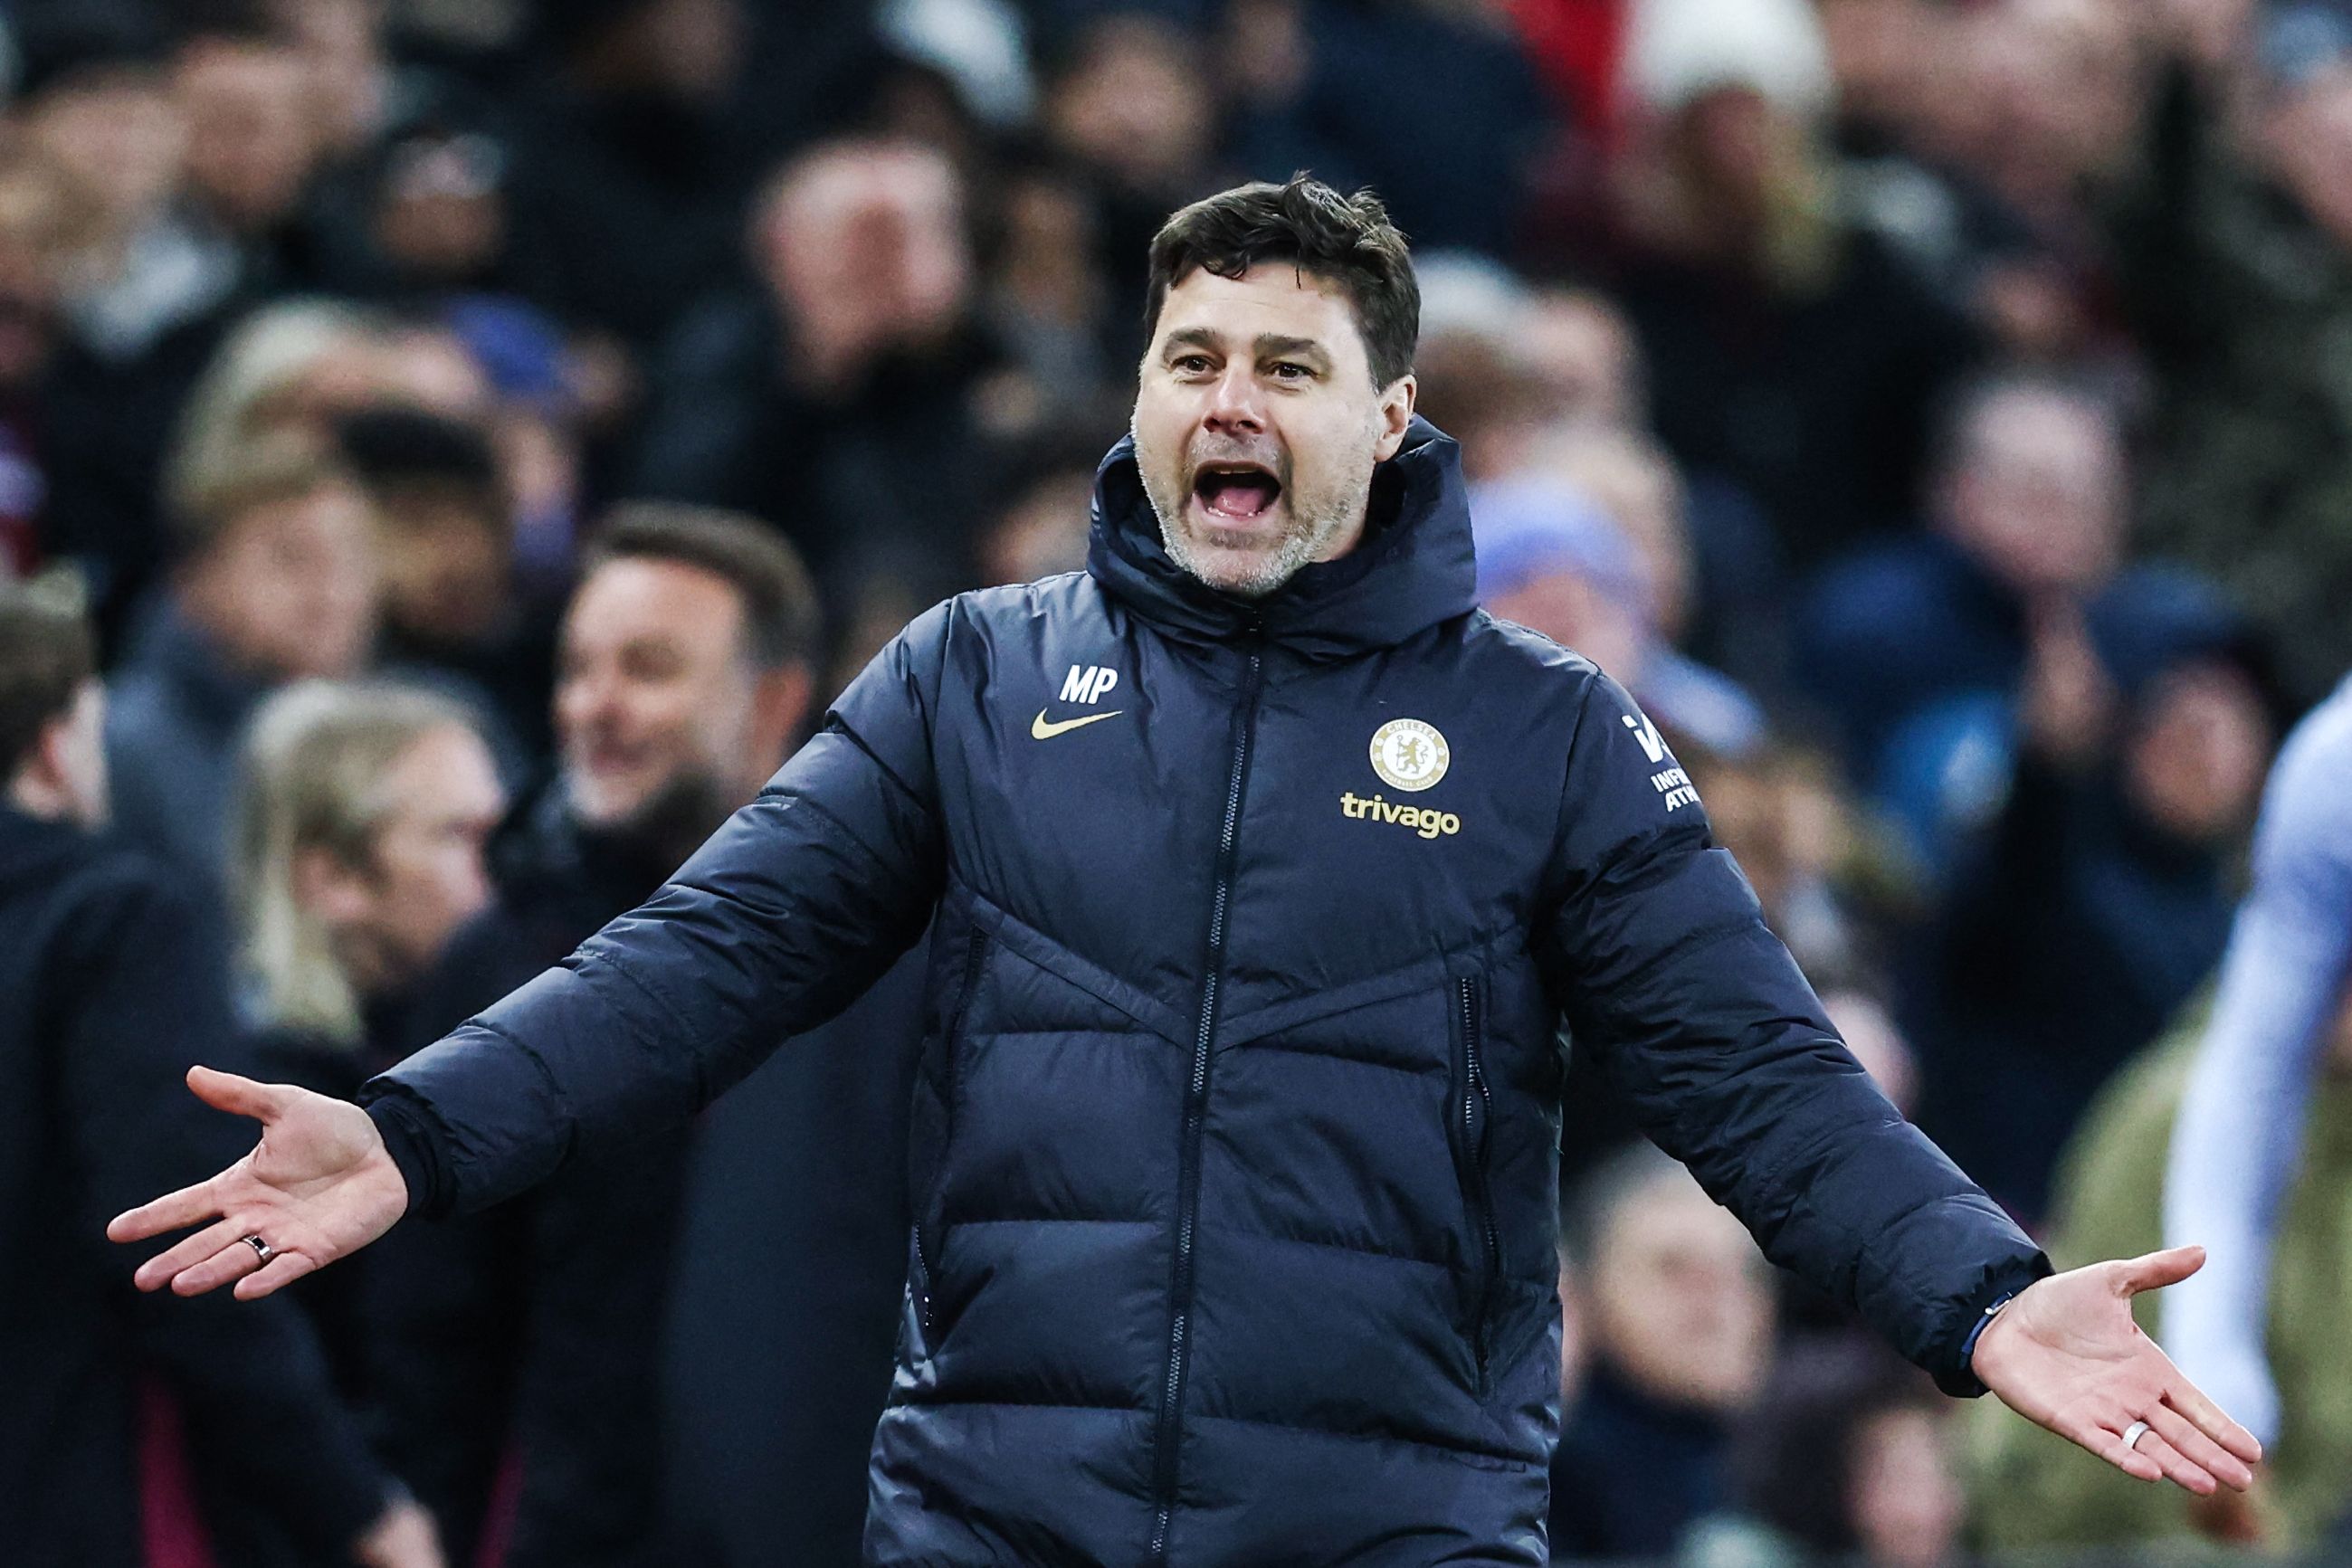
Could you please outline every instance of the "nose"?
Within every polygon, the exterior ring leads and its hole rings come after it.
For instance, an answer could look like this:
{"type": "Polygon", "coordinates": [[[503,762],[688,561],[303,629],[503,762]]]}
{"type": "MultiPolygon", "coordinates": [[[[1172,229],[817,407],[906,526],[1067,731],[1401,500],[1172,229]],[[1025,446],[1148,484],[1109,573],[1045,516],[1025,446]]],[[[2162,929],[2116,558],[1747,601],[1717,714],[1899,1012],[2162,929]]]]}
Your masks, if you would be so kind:
{"type": "Polygon", "coordinates": [[[1218,434],[1246,437],[1262,434],[1265,428],[1263,392],[1252,367],[1244,359],[1237,358],[1229,363],[1211,390],[1209,406],[1203,422],[1207,429],[1218,434]]]}
{"type": "Polygon", "coordinates": [[[609,723],[617,706],[618,684],[606,670],[593,668],[570,673],[558,687],[558,718],[567,728],[584,729],[600,723],[609,723]]]}

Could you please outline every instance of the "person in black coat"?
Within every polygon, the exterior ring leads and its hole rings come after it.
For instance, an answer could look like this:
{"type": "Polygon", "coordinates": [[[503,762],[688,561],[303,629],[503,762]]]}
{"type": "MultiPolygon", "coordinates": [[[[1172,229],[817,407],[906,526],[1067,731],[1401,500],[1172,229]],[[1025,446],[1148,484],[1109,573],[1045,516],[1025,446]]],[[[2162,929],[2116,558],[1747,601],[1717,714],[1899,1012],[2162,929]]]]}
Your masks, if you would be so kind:
{"type": "MultiPolygon", "coordinates": [[[[478,913],[490,896],[481,851],[505,804],[493,760],[467,707],[430,691],[383,684],[304,682],[270,697],[255,716],[242,748],[231,881],[236,931],[239,1017],[255,1071],[320,1092],[351,1099],[365,1078],[398,1061],[415,985],[457,925],[478,913]]],[[[302,1284],[291,1295],[310,1313],[343,1396],[373,1416],[377,1402],[369,1304],[381,1284],[373,1266],[302,1284]]]]}
{"type": "Polygon", "coordinates": [[[307,1563],[342,1561],[433,1568],[441,1562],[426,1521],[371,1458],[356,1422],[334,1395],[318,1342],[291,1304],[180,1303],[139,1296],[120,1255],[99,1240],[107,1217],[157,1184],[186,1179],[235,1154],[236,1125],[191,1105],[181,1079],[199,1059],[235,1061],[222,956],[195,904],[154,865],[105,833],[106,775],[100,738],[102,706],[89,633],[79,620],[10,590],[0,592],[0,754],[6,774],[0,824],[0,1248],[11,1261],[0,1296],[0,1364],[7,1367],[8,1396],[0,1402],[0,1548],[10,1561],[58,1568],[131,1568],[142,1562],[138,1402],[142,1381],[156,1375],[173,1400],[207,1486],[200,1495],[215,1542],[227,1551],[257,1521],[286,1536],[307,1563]]]}
{"type": "Polygon", "coordinates": [[[925,602],[971,580],[971,528],[965,498],[996,480],[988,415],[1017,405],[1017,398],[982,402],[1004,366],[976,316],[974,263],[962,216],[967,196],[954,164],[934,150],[852,137],[817,146],[782,166],[753,209],[747,236],[760,287],[714,294],[682,318],[650,371],[648,409],[635,456],[634,486],[640,493],[743,510],[774,524],[803,555],[837,605],[868,585],[887,591],[893,576],[913,580],[925,602]],[[790,457],[778,452],[779,432],[793,432],[790,457]]]}
{"type": "MultiPolygon", "coordinates": [[[[781,1119],[744,1130],[741,1113],[719,1112],[719,1164],[774,1196],[779,1235],[841,1230],[851,1266],[827,1282],[844,1315],[835,1322],[785,1313],[800,1340],[740,1347],[733,1336],[777,1327],[774,1307],[743,1300],[729,1265],[695,1239],[739,1226],[752,1192],[694,1176],[692,1138],[679,1128],[578,1166],[542,1192],[467,1222],[403,1236],[385,1289],[394,1458],[438,1513],[461,1554],[491,1531],[510,1539],[509,1566],[644,1563],[683,1550],[682,1541],[747,1540],[740,1502],[692,1478],[676,1511],[664,1509],[663,1357],[701,1386],[726,1379],[713,1362],[779,1355],[835,1394],[761,1417],[736,1400],[721,1414],[688,1401],[672,1412],[695,1452],[720,1452],[788,1541],[841,1526],[862,1512],[862,1450],[887,1385],[890,1308],[900,1278],[905,1075],[862,1071],[863,1053],[836,1047],[814,1051],[781,1119]],[[520,1479],[510,1519],[491,1501],[496,1476],[511,1457],[520,1479]],[[774,1190],[795,1168],[809,1186],[774,1190]],[[799,1164],[779,1172],[777,1144],[799,1164]]],[[[504,828],[493,847],[494,902],[458,932],[420,991],[415,1021],[429,1039],[528,979],[658,886],[678,860],[772,773],[808,708],[817,616],[813,592],[791,549],[750,519],[663,504],[636,504],[606,519],[566,619],[555,713],[562,773],[504,828]]],[[[919,1030],[908,987],[877,997],[865,1027],[911,1042],[919,1030]]],[[[773,1284],[790,1290],[795,1263],[780,1257],[773,1284]]]]}
{"type": "Polygon", "coordinates": [[[1559,1018],[1604,1059],[1644,1124],[1780,1260],[1853,1308],[1954,1395],[1988,1391],[2144,1479],[2247,1488],[2259,1448],[2133,1329],[2127,1299],[2195,1270],[2189,1248],[2053,1275],[2036,1248],[1871,1086],[1778,941],[1654,726],[1587,660],[1479,612],[1459,449],[1413,413],[1417,292],[1405,246],[1377,202],[1299,179],[1227,191],[1177,213],[1153,243],[1152,334],[1129,437],[1102,465],[1087,572],[960,595],[917,619],[835,703],[824,727],[655,895],[494,1007],[365,1088],[368,1108],[249,1084],[271,1142],[249,1166],[125,1217],[126,1239],[226,1216],[294,1254],[262,1266],[199,1232],[149,1262],[143,1279],[260,1293],[379,1239],[406,1213],[473,1212],[681,1122],[774,1052],[778,1035],[835,1017],[936,922],[913,1126],[923,1152],[892,1401],[877,1429],[864,1555],[873,1564],[1328,1562],[1418,1568],[1437,1557],[1539,1564],[1560,1390],[1556,1229],[1559,1018]]]}
{"type": "Polygon", "coordinates": [[[2221,961],[2234,907],[2233,864],[2252,825],[2263,779],[2284,722],[2264,645],[2202,580],[2175,570],[2148,568],[2131,574],[2077,617],[2050,620],[2038,629],[2016,720],[2006,800],[1965,843],[1941,916],[1917,953],[1905,1009],[1927,1062],[1921,1118],[2012,1211],[2034,1221],[2043,1213],[2058,1156],[2099,1089],[2124,1062],[2156,1040],[2221,961]]]}

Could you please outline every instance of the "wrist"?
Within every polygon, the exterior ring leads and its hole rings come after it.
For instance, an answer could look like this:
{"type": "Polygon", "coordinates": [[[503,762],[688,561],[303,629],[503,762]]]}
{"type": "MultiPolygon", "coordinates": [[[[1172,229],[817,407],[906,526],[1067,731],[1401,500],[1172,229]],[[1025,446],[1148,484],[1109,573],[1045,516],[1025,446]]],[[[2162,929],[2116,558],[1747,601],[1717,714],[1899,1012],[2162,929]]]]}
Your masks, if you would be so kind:
{"type": "Polygon", "coordinates": [[[2021,1291],[2009,1291],[1999,1295],[1985,1309],[1969,1330],[1962,1346],[1962,1363],[1970,1372],[1983,1381],[1978,1371],[1977,1357],[1986,1337],[2002,1313],[2017,1298],[2021,1291]]]}
{"type": "Polygon", "coordinates": [[[438,1162],[431,1139],[412,1108],[397,1096],[388,1096],[373,1101],[365,1107],[380,1140],[383,1154],[398,1176],[403,1190],[403,1215],[420,1215],[432,1218],[439,1214],[438,1162]]]}

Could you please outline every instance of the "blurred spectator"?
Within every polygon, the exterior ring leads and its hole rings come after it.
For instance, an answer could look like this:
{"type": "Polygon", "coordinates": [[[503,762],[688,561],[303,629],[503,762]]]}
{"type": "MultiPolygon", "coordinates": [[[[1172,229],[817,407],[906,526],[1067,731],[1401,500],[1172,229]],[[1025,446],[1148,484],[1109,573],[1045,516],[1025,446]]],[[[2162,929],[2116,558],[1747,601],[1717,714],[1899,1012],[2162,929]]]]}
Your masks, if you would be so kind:
{"type": "Polygon", "coordinates": [[[1518,46],[1501,7],[1421,1],[1378,7],[1321,0],[1244,0],[1229,8],[1222,55],[1243,77],[1229,96],[1234,110],[1234,151],[1245,174],[1277,181],[1304,167],[1345,188],[1371,184],[1417,246],[1467,247],[1504,255],[1516,240],[1533,165],[1553,147],[1554,123],[1534,68],[1518,46]]]}
{"type": "Polygon", "coordinates": [[[1085,570],[1091,532],[1094,474],[1106,444],[1075,434],[1066,440],[1039,442],[1016,454],[1007,465],[1016,477],[1010,497],[985,531],[980,544],[981,580],[986,584],[1026,583],[1055,574],[1085,570]]]}
{"type": "Polygon", "coordinates": [[[478,913],[490,897],[482,850],[505,805],[488,752],[463,707],[430,693],[394,686],[307,682],[277,695],[256,715],[243,749],[234,886],[247,1026],[266,1032],[262,1048],[278,1079],[348,1098],[363,1078],[399,1058],[406,994],[458,925],[478,913]]]}
{"type": "Polygon", "coordinates": [[[6,118],[66,174],[89,215],[58,261],[56,279],[66,331],[39,403],[41,449],[49,495],[47,554],[73,559],[90,586],[110,639],[152,575],[160,550],[153,497],[169,431],[250,282],[236,245],[193,216],[182,201],[190,129],[168,72],[168,39],[160,17],[132,0],[79,0],[26,8],[16,19],[25,68],[6,118]]]}
{"type": "Polygon", "coordinates": [[[534,308],[501,297],[470,296],[449,301],[440,318],[488,382],[491,400],[487,421],[513,510],[515,568],[529,591],[541,594],[558,593],[570,583],[579,515],[587,486],[589,427],[611,412],[597,405],[596,371],[562,339],[534,308]]]}
{"type": "Polygon", "coordinates": [[[1587,494],[1617,523],[1642,557],[1660,637],[1677,650],[1727,671],[1737,669],[1741,684],[1768,696],[1777,691],[1785,664],[1786,580],[1781,551],[1767,521],[1737,486],[1702,473],[1685,478],[1662,446],[1637,425],[1573,421],[1556,424],[1533,444],[1527,465],[1564,480],[1587,494]]]}
{"type": "Polygon", "coordinates": [[[100,831],[107,817],[103,703],[90,631],[79,619],[16,589],[0,590],[0,752],[7,775],[0,812],[0,916],[11,932],[0,1020],[0,1067],[9,1077],[0,1138],[0,1236],[13,1257],[40,1260],[38,1285],[0,1293],[0,1344],[13,1384],[0,1412],[0,1538],[17,1562],[125,1565],[144,1561],[145,1526],[188,1536],[188,1523],[142,1513],[140,1455],[153,1456],[154,1404],[142,1407],[141,1365],[162,1378],[210,1485],[204,1497],[212,1535],[236,1563],[352,1562],[432,1568],[442,1563],[427,1522],[372,1461],[357,1423],[331,1391],[318,1344],[292,1303],[157,1300],[131,1289],[131,1257],[102,1239],[111,1215],[236,1155],[242,1135],[191,1102],[181,1077],[196,1061],[236,1061],[222,961],[208,922],[147,862],[100,831]]]}
{"type": "Polygon", "coordinates": [[[395,68],[385,47],[384,28],[390,7],[382,0],[265,0],[267,16],[299,57],[300,78],[311,143],[331,165],[360,156],[387,127],[395,108],[395,68]]]}
{"type": "Polygon", "coordinates": [[[2352,527],[2345,497],[2352,479],[2352,402],[2343,391],[2339,346],[2352,319],[2352,15],[2326,0],[2298,0],[2263,7],[2250,64],[2259,68],[2247,136],[2229,135],[2226,81],[2200,71],[2189,47],[2178,45],[2150,138],[2144,179],[2120,204],[2116,235],[2131,318],[2158,376],[2144,507],[2148,541],[2215,574],[2279,639],[2287,674],[2301,696],[2315,699],[2352,664],[2352,527]]]}
{"type": "Polygon", "coordinates": [[[2042,1213],[2055,1154],[2107,1074],[2154,1036],[2208,975],[2222,952],[2235,900],[2230,873],[2248,831],[2278,732],[2261,654],[2242,624],[2193,580],[2147,571],[2125,580],[2082,618],[2046,619],[2038,629],[2004,806],[1963,852],[1906,1017],[1930,1065],[1921,1123],[1995,1197],[2029,1218],[2042,1213]]]}
{"type": "Polygon", "coordinates": [[[535,768],[549,754],[550,736],[545,697],[554,676],[554,625],[546,605],[524,596],[518,580],[511,502],[498,455],[487,434],[469,423],[394,405],[352,414],[338,424],[340,451],[373,502],[383,587],[379,659],[393,671],[410,666],[453,674],[493,703],[500,728],[535,768]]]}
{"type": "Polygon", "coordinates": [[[355,168],[351,198],[357,204],[351,251],[335,258],[343,285],[355,292],[397,299],[427,298],[459,289],[498,288],[507,281],[510,231],[508,149],[491,134],[460,116],[427,112],[355,168]]]}
{"type": "Polygon", "coordinates": [[[1421,333],[1413,368],[1420,391],[1416,409],[1455,438],[1461,446],[1465,475],[1476,485],[1518,471],[1529,445],[1556,418],[1575,417],[1580,407],[1571,397],[1555,401],[1526,351],[1537,309],[1535,294],[1507,268],[1490,259],[1465,252],[1435,252],[1416,256],[1416,279],[1421,291],[1421,333]]]}
{"type": "MultiPolygon", "coordinates": [[[[2129,501],[2123,435],[2107,403],[2084,391],[2032,372],[2008,371],[1974,384],[1957,400],[1948,416],[1934,482],[1927,494],[1929,528],[1835,561],[1818,577],[1796,619],[1799,675],[1836,723],[1855,778],[1893,794],[1913,771],[1902,752],[1933,746],[1941,710],[1955,700],[2013,694],[2023,677],[2035,616],[2084,602],[2106,586],[2120,564],[2129,501]]],[[[1932,803],[1905,812],[1929,841],[1937,838],[1937,810],[1932,803]]]]}
{"type": "Polygon", "coordinates": [[[877,561],[914,578],[917,608],[970,580],[971,540],[966,501],[991,477],[983,393],[1003,390],[985,378],[994,359],[976,324],[971,258],[958,176],[944,156],[924,148],[863,139],[827,143],[794,160],[772,181],[753,216],[751,239],[761,291],[710,300],[683,325],[665,353],[641,446],[640,488],[650,493],[746,511],[782,528],[843,603],[855,601],[859,578],[877,561]]]}
{"type": "Polygon", "coordinates": [[[185,510],[222,468],[241,462],[244,450],[258,437],[281,434],[331,444],[337,419],[388,402],[461,419],[484,416],[491,408],[492,388],[483,367],[456,333],[325,298],[281,300],[244,319],[194,385],[175,421],[173,448],[163,476],[165,509],[185,510]]]}
{"type": "MultiPolygon", "coordinates": [[[[1114,10],[1068,25],[1057,47],[1048,47],[1040,126],[1051,148],[1087,178],[1097,219],[1108,298],[1118,302],[1145,298],[1150,242],[1171,211],[1227,183],[1217,159],[1217,106],[1202,38],[1148,9],[1114,10]]],[[[1123,319],[1115,323],[1114,350],[1122,368],[1139,361],[1146,344],[1141,323],[1123,319]]],[[[1263,71],[1271,51],[1252,48],[1230,56],[1236,70],[1263,71]]]]}
{"type": "Polygon", "coordinates": [[[347,678],[365,666],[376,627],[378,577],[368,503],[347,473],[309,444],[291,437],[252,444],[189,495],[178,522],[182,544],[169,589],[140,632],[126,660],[107,730],[116,818],[125,836],[215,893],[223,886],[236,748],[246,720],[265,695],[279,685],[306,677],[347,678]]]}
{"type": "Polygon", "coordinates": [[[310,94],[306,57],[289,37],[276,29],[258,6],[195,7],[197,19],[179,37],[172,65],[172,87],[185,125],[186,193],[194,212],[238,247],[249,280],[264,288],[299,287],[317,281],[321,258],[305,222],[305,201],[326,149],[310,94]]]}
{"type": "Polygon", "coordinates": [[[1781,1359],[1739,1437],[1735,1460],[1741,1515],[1767,1532],[1761,1541],[1739,1541],[1738,1532],[1710,1542],[1704,1562],[1757,1565],[1845,1564],[1852,1568],[1955,1568],[1964,1559],[1959,1548],[1966,1503],[1950,1406],[1919,1373],[1869,1341],[1839,1339],[1794,1349],[1781,1359]]]}
{"type": "Polygon", "coordinates": [[[58,284],[61,257],[88,217],[87,205],[61,167],[28,146],[0,141],[0,567],[27,576],[47,554],[66,544],[55,537],[44,448],[48,431],[43,393],[59,339],[58,284]]]}
{"type": "Polygon", "coordinates": [[[1769,1366],[1773,1309],[1763,1260],[1746,1233],[1677,1164],[1643,1145],[1598,1173],[1581,1198],[1580,1241],[1593,1357],[1582,1393],[1567,1416],[1552,1470],[1551,1549],[1556,1562],[1656,1555],[1671,1552],[1691,1524],[1731,1502],[1729,1458],[1731,1425],[1757,1396],[1769,1366]]]}
{"type": "MultiPolygon", "coordinates": [[[[391,1391],[394,1461],[439,1516],[454,1549],[469,1558],[483,1540],[507,1539],[510,1565],[638,1563],[677,1531],[663,1511],[658,1375],[669,1292],[686,1267],[723,1301],[730,1285],[677,1250],[690,1161],[683,1133],[568,1171],[541,1194],[467,1221],[389,1240],[391,1355],[403,1373],[391,1391]],[[504,1452],[520,1468],[509,1520],[494,1510],[491,1488],[504,1452]]],[[[805,573],[789,549],[750,518],[640,503],[607,517],[566,618],[554,712],[563,767],[553,788],[514,817],[493,847],[494,904],[459,933],[422,994],[415,1038],[427,1039],[557,961],[605,921],[641,902],[777,768],[810,711],[818,609],[805,573]]],[[[863,1237],[844,1254],[838,1298],[867,1308],[829,1325],[796,1318],[801,1337],[762,1354],[790,1356],[791,1410],[772,1409],[747,1448],[740,1405],[724,1396],[693,1417],[698,1454],[728,1453],[759,1469],[785,1449],[816,1458],[837,1484],[843,1436],[861,1458],[887,1383],[888,1299],[903,1278],[903,1230],[887,1217],[902,1201],[888,1129],[904,1113],[887,1100],[888,1048],[874,1038],[836,1037],[782,1053],[784,1094],[754,1150],[782,1140],[812,1163],[804,1191],[775,1195],[772,1155],[736,1172],[771,1204],[753,1224],[803,1249],[795,1225],[837,1225],[863,1237]]],[[[825,1519],[835,1539],[845,1500],[831,1489],[804,1496],[801,1523],[825,1519]]],[[[790,1493],[798,1481],[759,1470],[758,1486],[790,1493]]],[[[699,1490],[706,1509],[754,1508],[699,1490]]],[[[731,1343],[700,1355],[753,1354],[731,1343]]],[[[740,1235],[740,1213],[718,1232],[740,1235]]]]}
{"type": "Polygon", "coordinates": [[[1970,327],[1874,235],[1844,222],[1834,204],[1822,120],[1830,85],[1813,14],[1801,0],[1646,0],[1635,8],[1627,70],[1643,112],[1618,176],[1616,292],[1642,336],[1658,434],[1681,462],[1735,480],[1763,507],[1792,562],[1808,567],[1839,548],[1897,524],[1907,513],[1926,453],[1927,416],[1977,352],[1970,327]]]}
{"type": "Polygon", "coordinates": [[[2116,350],[2108,305],[2111,263],[2091,202],[2127,163],[2144,92],[2132,8],[2098,0],[2010,0],[1982,6],[1944,7],[1921,0],[1841,0],[1823,10],[1840,85],[1845,193],[1860,222],[1885,236],[1949,299],[1965,308],[2004,352],[2025,362],[2055,364],[2116,350]]]}
{"type": "MultiPolygon", "coordinates": [[[[2352,1373],[2342,1352],[2352,1325],[2352,1294],[2342,1290],[2347,1228],[2352,1226],[2352,998],[2346,998],[2300,1135],[2301,1163],[2279,1207],[2263,1328],[2280,1396],[2280,1423],[2254,1493],[2201,1500],[2135,1484],[2095,1461],[2089,1464],[2005,1409],[1979,1408],[1971,1413],[1976,1526],[1986,1545],[2003,1552],[2095,1548],[2143,1560],[2168,1552],[2211,1552],[2210,1542],[2283,1552],[2318,1552],[2352,1501],[2352,1373]]],[[[2063,1153],[2053,1188],[2048,1251],[2062,1269],[2092,1257],[2133,1256],[2162,1247],[2167,1155],[2209,1015],[2201,999],[2103,1089],[2063,1153]]],[[[2152,1335],[2163,1333],[2161,1297],[2133,1302],[2141,1328],[2152,1335]]]]}
{"type": "Polygon", "coordinates": [[[1855,810],[1824,758],[1777,741],[1739,756],[1691,750],[1685,760],[1717,839],[1738,858],[1773,929],[1818,983],[1851,982],[1885,956],[1870,949],[1867,908],[1860,907],[1872,868],[1855,810]]]}
{"type": "Polygon", "coordinates": [[[515,278],[522,292],[570,326],[612,333],[635,355],[650,352],[691,301],[732,280],[741,204],[755,172],[740,139],[730,135],[729,101],[743,69],[747,19],[740,0],[572,0],[535,6],[535,45],[550,68],[518,121],[509,191],[515,278]]]}
{"type": "Polygon", "coordinates": [[[1728,678],[1679,654],[1661,634],[1657,617],[1681,565],[1670,540],[1646,554],[1579,490],[1564,482],[1533,475],[1492,482],[1475,492],[1481,602],[1496,615],[1539,631],[1591,659],[1633,692],[1662,728],[1725,754],[1753,750],[1764,737],[1764,716],[1755,701],[1728,678]]]}
{"type": "Polygon", "coordinates": [[[1114,361],[1114,345],[1127,345],[1131,331],[1124,321],[1109,330],[1096,213],[1084,183],[1070,171],[1043,162],[1013,172],[994,204],[986,309],[988,324],[1049,408],[1036,417],[1050,422],[1056,413],[1082,415],[1122,403],[1128,365],[1114,361]]]}
{"type": "MultiPolygon", "coordinates": [[[[243,753],[233,878],[244,1028],[255,1075],[349,1099],[365,1078],[399,1059],[413,987],[455,928],[488,902],[482,844],[499,816],[503,799],[487,751],[462,707],[418,690],[309,682],[278,694],[256,715],[243,753]]],[[[379,1422],[381,1365],[370,1309],[380,1270],[371,1259],[298,1282],[289,1296],[310,1316],[341,1396],[379,1422]]]]}

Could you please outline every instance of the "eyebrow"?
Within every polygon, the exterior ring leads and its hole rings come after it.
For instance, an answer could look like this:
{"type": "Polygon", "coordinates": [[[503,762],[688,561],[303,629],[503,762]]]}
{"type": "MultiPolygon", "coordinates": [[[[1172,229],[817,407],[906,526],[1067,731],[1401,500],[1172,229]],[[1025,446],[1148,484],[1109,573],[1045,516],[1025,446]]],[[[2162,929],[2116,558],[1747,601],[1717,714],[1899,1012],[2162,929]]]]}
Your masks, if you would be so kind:
{"type": "MultiPolygon", "coordinates": [[[[1318,341],[1311,338],[1276,334],[1260,334],[1252,346],[1258,358],[1289,355],[1327,360],[1328,356],[1318,341]]],[[[1179,346],[1221,349],[1224,347],[1222,336],[1208,327],[1192,327],[1171,333],[1167,345],[1171,350],[1179,346]]]]}

